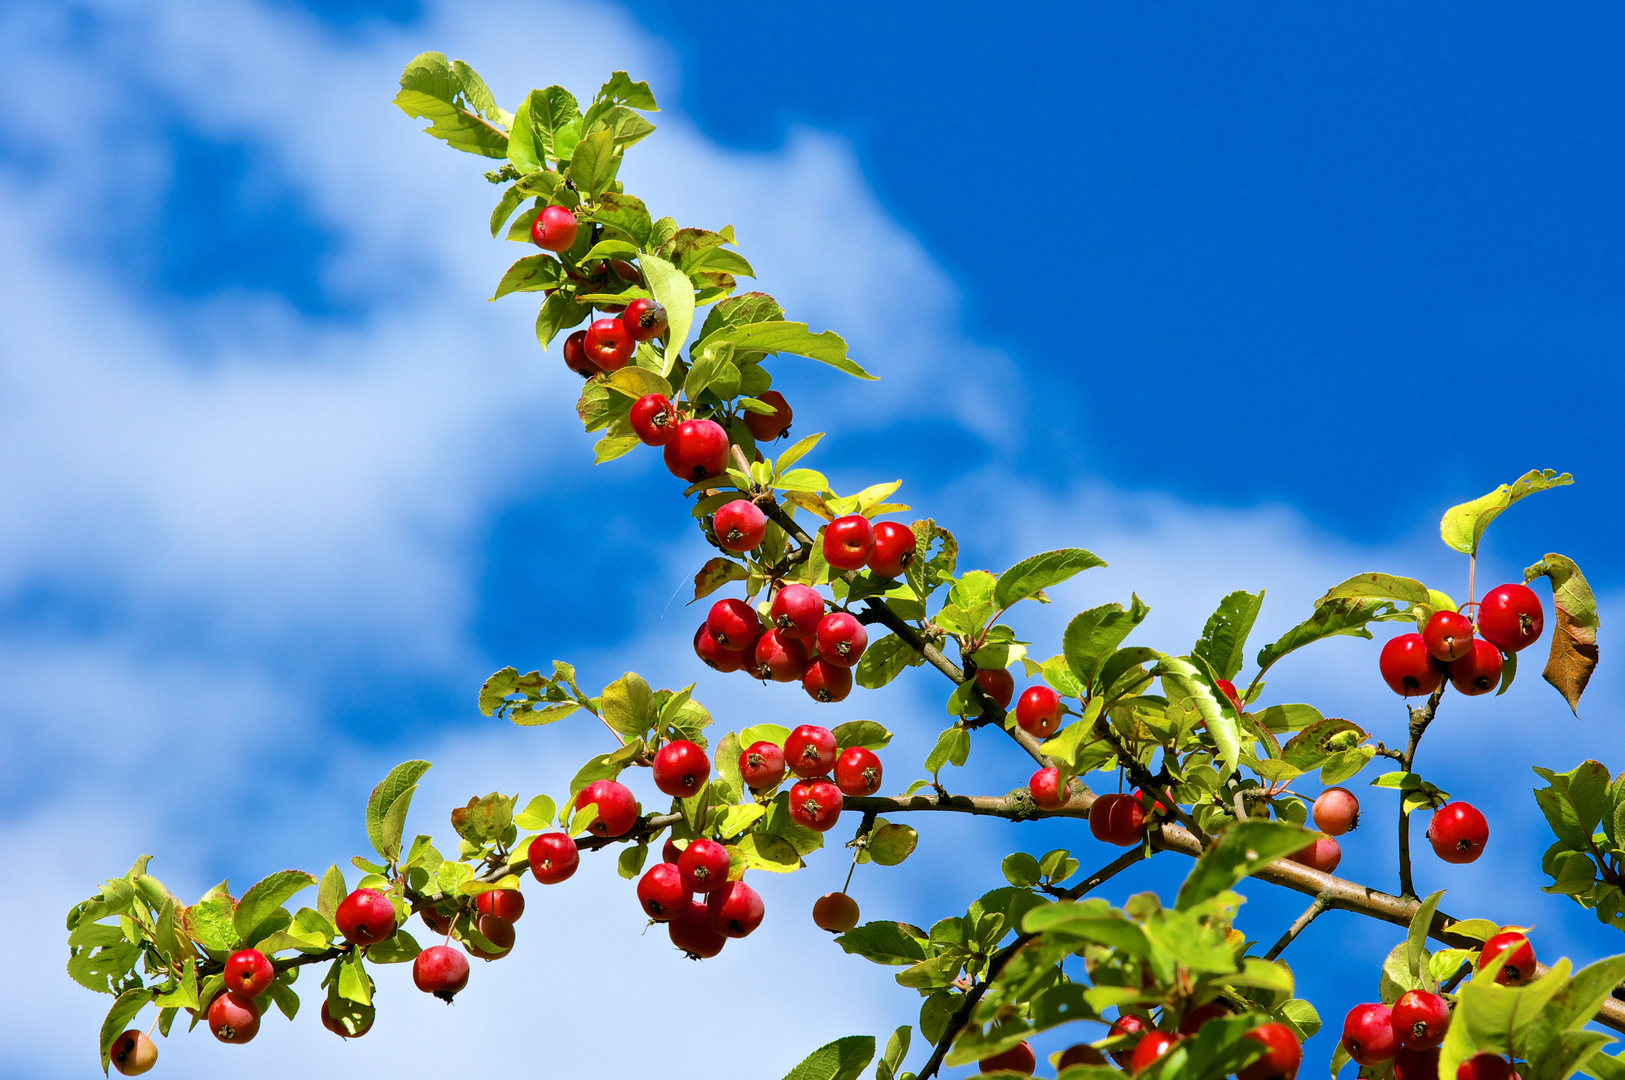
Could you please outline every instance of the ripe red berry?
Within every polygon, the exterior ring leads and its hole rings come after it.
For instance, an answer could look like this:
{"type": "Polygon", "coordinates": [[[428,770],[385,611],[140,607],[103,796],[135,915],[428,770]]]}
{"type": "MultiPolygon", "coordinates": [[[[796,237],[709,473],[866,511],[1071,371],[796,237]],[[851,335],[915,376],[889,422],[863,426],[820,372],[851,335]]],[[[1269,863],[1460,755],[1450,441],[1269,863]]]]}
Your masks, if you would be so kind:
{"type": "Polygon", "coordinates": [[[568,368],[585,378],[590,378],[603,372],[590,357],[586,350],[587,331],[576,331],[568,336],[562,348],[562,356],[568,368]]]}
{"type": "Polygon", "coordinates": [[[1238,713],[1242,711],[1242,703],[1234,683],[1225,679],[1214,679],[1214,686],[1227,698],[1238,713]]]}
{"type": "Polygon", "coordinates": [[[679,868],[673,864],[664,862],[647,870],[640,879],[636,891],[639,903],[649,917],[657,921],[669,921],[687,909],[693,894],[683,882],[679,868]]]}
{"type": "Polygon", "coordinates": [[[1034,773],[1029,782],[1029,788],[1035,804],[1043,809],[1050,810],[1059,809],[1069,801],[1070,793],[1060,780],[1059,770],[1053,767],[1043,767],[1034,773]]]}
{"type": "Polygon", "coordinates": [[[852,674],[850,669],[831,663],[820,658],[809,663],[802,676],[802,686],[815,701],[827,703],[840,701],[849,695],[852,685],[852,674]]]}
{"type": "Polygon", "coordinates": [[[826,562],[833,568],[840,570],[855,570],[864,566],[873,551],[874,543],[874,531],[868,519],[859,514],[852,514],[834,519],[824,528],[823,551],[826,562]]]}
{"type": "Polygon", "coordinates": [[[554,884],[562,882],[574,874],[579,864],[579,852],[574,839],[562,832],[551,832],[538,835],[530,841],[527,851],[527,856],[531,872],[538,881],[544,884],[554,884]]]}
{"type": "Polygon", "coordinates": [[[1178,1036],[1158,1030],[1152,1030],[1143,1035],[1135,1046],[1128,1069],[1132,1075],[1142,1072],[1167,1053],[1180,1041],[1178,1036]]]}
{"type": "Polygon", "coordinates": [[[746,425],[754,440],[761,442],[771,441],[781,437],[788,432],[793,418],[792,410],[782,395],[778,391],[769,390],[757,396],[757,400],[773,407],[775,411],[770,414],[765,413],[745,412],[744,417],[746,425]]]}
{"type": "Polygon", "coordinates": [[[1238,1080],[1295,1080],[1302,1057],[1302,1047],[1292,1029],[1280,1022],[1269,1022],[1249,1031],[1242,1037],[1263,1044],[1267,1053],[1236,1073],[1238,1080]]]}
{"type": "Polygon", "coordinates": [[[109,1055],[112,1066],[122,1075],[129,1076],[142,1075],[151,1069],[157,1060],[157,1048],[145,1032],[138,1029],[130,1029],[120,1034],[109,1047],[109,1055]]]}
{"type": "Polygon", "coordinates": [[[1449,1002],[1440,995],[1417,989],[1403,993],[1391,1008],[1391,1022],[1396,1038],[1402,1047],[1414,1050],[1425,1050],[1439,1046],[1444,1039],[1451,1017],[1449,1002]]]}
{"type": "Polygon", "coordinates": [[[450,932],[456,917],[455,913],[449,914],[443,913],[433,906],[425,906],[416,910],[426,926],[434,933],[440,935],[445,935],[450,932]]]}
{"type": "Polygon", "coordinates": [[[1124,1013],[1114,1020],[1108,1032],[1108,1037],[1128,1036],[1131,1040],[1119,1048],[1111,1051],[1111,1058],[1121,1067],[1126,1068],[1132,1057],[1134,1048],[1140,1036],[1151,1029],[1150,1023],[1140,1016],[1130,1013],[1124,1013]]]}
{"type": "Polygon", "coordinates": [[[1007,669],[981,669],[976,672],[976,682],[1001,710],[1009,707],[1014,691],[1014,678],[1007,669]]]}
{"type": "Polygon", "coordinates": [[[619,318],[603,318],[592,323],[588,330],[584,345],[587,356],[604,371],[615,371],[625,366],[631,357],[635,343],[619,318]]]}
{"type": "Polygon", "coordinates": [[[839,666],[851,668],[856,664],[867,646],[868,636],[865,627],[849,612],[835,611],[822,617],[815,633],[815,646],[820,659],[839,666]]]}
{"type": "Polygon", "coordinates": [[[1363,1066],[1374,1066],[1392,1059],[1400,1048],[1392,1027],[1390,1010],[1379,1002],[1356,1005],[1346,1016],[1341,1041],[1345,1050],[1355,1062],[1363,1066]]]}
{"type": "Polygon", "coordinates": [[[655,300],[644,298],[636,298],[627,304],[620,318],[628,333],[635,341],[642,342],[650,341],[664,334],[667,330],[669,321],[666,309],[655,300]]]}
{"type": "Polygon", "coordinates": [[[712,530],[719,545],[725,550],[738,553],[752,550],[761,544],[765,536],[767,524],[767,518],[761,509],[749,500],[736,499],[720,507],[713,516],[712,530]]]}
{"type": "Polygon", "coordinates": [[[1057,1062],[1057,1068],[1063,1071],[1071,1065],[1106,1065],[1106,1056],[1089,1044],[1075,1044],[1062,1052],[1057,1062]]]}
{"type": "Polygon", "coordinates": [[[1016,1046],[978,1061],[979,1073],[989,1073],[1004,1070],[1032,1075],[1036,1066],[1036,1055],[1029,1042],[1024,1040],[1016,1046]]]}
{"type": "Polygon", "coordinates": [[[464,947],[469,953],[485,960],[499,959],[507,954],[512,948],[516,938],[516,933],[511,922],[494,915],[479,915],[475,921],[475,929],[494,947],[490,951],[470,941],[464,941],[464,947]]]}
{"type": "Polygon", "coordinates": [[[1341,859],[1341,850],[1337,840],[1330,838],[1320,838],[1289,856],[1290,860],[1327,874],[1334,872],[1341,859]]]}
{"type": "Polygon", "coordinates": [[[396,914],[392,903],[381,891],[368,888],[359,888],[350,893],[337,907],[334,918],[340,933],[349,941],[358,945],[370,945],[384,940],[394,934],[396,927],[396,914]]]}
{"type": "Polygon", "coordinates": [[[1532,946],[1525,935],[1516,931],[1507,931],[1491,937],[1483,946],[1476,967],[1481,970],[1493,959],[1510,949],[1510,954],[1494,980],[1499,984],[1513,986],[1523,985],[1535,977],[1536,957],[1532,946]]]}
{"type": "Polygon", "coordinates": [[[678,798],[690,798],[703,789],[710,775],[710,762],[704,750],[690,740],[675,740],[665,744],[655,755],[652,765],[653,778],[657,788],[665,794],[678,798]]]}
{"type": "Polygon", "coordinates": [[[1312,812],[1316,828],[1332,836],[1340,836],[1357,828],[1359,820],[1359,805],[1357,797],[1345,788],[1331,787],[1322,792],[1313,805],[1312,812]]]}
{"type": "Polygon", "coordinates": [[[234,991],[225,991],[215,998],[208,1007],[207,1018],[212,1032],[219,1041],[227,1043],[245,1043],[253,1039],[259,1028],[260,1014],[252,998],[234,991]]]}
{"type": "Polygon", "coordinates": [[[815,903],[813,909],[813,920],[818,927],[832,933],[845,933],[857,925],[860,917],[859,908],[855,900],[843,892],[834,892],[823,895],[815,903]]]}
{"type": "Polygon", "coordinates": [[[512,923],[520,919],[524,910],[524,896],[518,889],[495,889],[476,895],[474,906],[477,913],[481,915],[493,915],[512,923]]]}
{"type": "Polygon", "coordinates": [[[1486,594],[1477,612],[1478,631],[1481,636],[1505,653],[1515,653],[1540,638],[1543,626],[1543,610],[1538,595],[1524,584],[1504,584],[1486,594]]]}
{"type": "Polygon", "coordinates": [[[897,579],[901,577],[916,556],[917,540],[910,527],[894,521],[881,521],[873,524],[874,543],[872,552],[868,560],[868,566],[873,573],[881,577],[897,579]]]}
{"type": "Polygon", "coordinates": [[[800,725],[791,732],[784,743],[784,753],[787,766],[797,777],[806,778],[821,776],[829,772],[834,765],[838,754],[837,742],[834,735],[829,729],[816,725],[800,725]]]}
{"type": "Polygon", "coordinates": [[[652,446],[664,446],[677,424],[676,414],[671,402],[664,394],[650,393],[638,398],[631,407],[629,418],[633,431],[644,444],[652,446]]]}
{"type": "Polygon", "coordinates": [[[880,789],[882,778],[882,764],[874,753],[863,747],[850,747],[839,754],[834,769],[834,781],[843,794],[858,797],[872,795],[880,789]]]}
{"type": "Polygon", "coordinates": [[[1471,651],[1464,657],[1449,664],[1449,676],[1452,686],[1460,693],[1467,696],[1475,696],[1495,690],[1500,683],[1503,663],[1502,654],[1494,645],[1483,639],[1471,639],[1471,651]]]}
{"type": "Polygon", "coordinates": [[[776,744],[766,741],[758,741],[750,745],[740,754],[739,765],[742,778],[748,787],[754,790],[765,790],[778,784],[786,774],[786,762],[783,750],[776,744]]]}
{"type": "Polygon", "coordinates": [[[725,882],[709,894],[707,900],[707,912],[712,928],[727,938],[745,938],[761,924],[765,910],[761,897],[752,887],[739,880],[725,882]]]}
{"type": "Polygon", "coordinates": [[[588,831],[597,836],[615,837],[623,835],[631,829],[636,820],[638,809],[636,799],[627,787],[613,780],[601,779],[592,782],[576,794],[573,807],[578,811],[591,804],[597,804],[597,818],[588,827],[588,831]]]}
{"type": "Polygon", "coordinates": [[[530,230],[532,242],[541,248],[555,252],[564,252],[572,247],[577,237],[578,223],[574,214],[567,208],[560,206],[546,206],[533,221],[530,230]]]}
{"type": "Polygon", "coordinates": [[[789,792],[788,801],[791,816],[794,821],[806,828],[821,832],[826,831],[838,821],[843,805],[843,800],[840,790],[830,781],[821,778],[801,781],[792,786],[789,792]]]}
{"type": "Polygon", "coordinates": [[[709,667],[723,673],[729,673],[740,670],[744,660],[744,654],[740,651],[727,648],[718,642],[710,632],[707,623],[702,623],[697,630],[693,639],[693,646],[696,656],[709,667]]]}
{"type": "Polygon", "coordinates": [[[770,619],[785,637],[798,640],[810,640],[815,636],[817,627],[825,612],[824,600],[817,591],[805,585],[791,584],[783,587],[774,598],[770,607],[770,619]]]}
{"type": "Polygon", "coordinates": [[[713,421],[706,419],[692,419],[680,422],[664,444],[664,459],[668,469],[677,477],[689,483],[721,475],[726,471],[729,453],[729,444],[725,431],[713,421]]]}
{"type": "Polygon", "coordinates": [[[1132,846],[1143,839],[1145,812],[1139,800],[1130,795],[1120,794],[1106,794],[1098,797],[1090,808],[1089,819],[1090,830],[1096,839],[1119,846],[1132,846]]]}
{"type": "Polygon", "coordinates": [[[1513,1074],[1509,1061],[1499,1055],[1485,1052],[1473,1055],[1461,1063],[1457,1071],[1456,1080],[1509,1080],[1513,1074]]]}
{"type": "Polygon", "coordinates": [[[1393,638],[1384,645],[1379,658],[1381,676],[1393,690],[1403,696],[1430,695],[1442,684],[1444,676],[1442,668],[1429,652],[1420,634],[1408,633],[1393,638]]]}
{"type": "Polygon", "coordinates": [[[699,838],[690,842],[679,858],[677,865],[683,886],[690,892],[703,894],[719,887],[727,880],[730,866],[730,853],[724,845],[706,838],[699,838]]]}
{"type": "Polygon", "coordinates": [[[1211,1020],[1233,1015],[1231,1010],[1221,1002],[1215,1001],[1197,1006],[1189,1010],[1180,1021],[1177,1028],[1178,1033],[1182,1035],[1195,1035],[1203,1024],[1211,1020]]]}
{"type": "Polygon", "coordinates": [[[752,673],[759,679],[783,682],[793,682],[801,679],[809,661],[809,654],[802,642],[788,637],[780,629],[774,628],[766,631],[758,640],[754,649],[752,673]]]}
{"type": "Polygon", "coordinates": [[[225,962],[223,976],[226,988],[252,998],[266,991],[275,979],[275,972],[269,959],[257,949],[248,948],[235,952],[225,962]]]}
{"type": "Polygon", "coordinates": [[[375,1020],[375,1010],[369,1006],[364,1007],[354,1006],[360,1014],[360,1024],[353,1033],[331,1014],[328,1001],[324,1000],[320,1012],[321,1023],[326,1029],[343,1038],[360,1038],[369,1032],[375,1020]]]}
{"type": "Polygon", "coordinates": [[[1407,1048],[1400,1048],[1393,1059],[1393,1072],[1394,1080],[1438,1080],[1440,1050],[1435,1047],[1424,1050],[1418,1050],[1407,1048]]]}
{"type": "Polygon", "coordinates": [[[1462,801],[1448,804],[1436,811],[1427,829],[1426,834],[1438,857],[1447,862],[1455,864],[1471,863],[1479,857],[1488,839],[1488,820],[1474,807],[1462,801]]]}
{"type": "Polygon", "coordinates": [[[699,900],[693,900],[677,917],[668,922],[668,931],[671,942],[694,960],[717,956],[728,939],[711,926],[707,905],[699,900]]]}
{"type": "Polygon", "coordinates": [[[1450,662],[1467,655],[1472,646],[1473,632],[1471,620],[1458,612],[1440,610],[1434,613],[1422,631],[1423,640],[1430,654],[1442,662],[1450,662]]]}
{"type": "Polygon", "coordinates": [[[662,845],[662,862],[675,866],[680,858],[681,850],[676,844],[673,838],[668,836],[662,845]]]}
{"type": "Polygon", "coordinates": [[[1146,811],[1148,816],[1154,813],[1158,813],[1165,816],[1171,816],[1171,811],[1165,802],[1152,796],[1142,788],[1137,788],[1132,795],[1146,811]]]}
{"type": "Polygon", "coordinates": [[[1062,714],[1060,697],[1052,688],[1042,685],[1035,685],[1024,690],[1016,705],[1016,721],[1021,728],[1037,738],[1047,738],[1059,728],[1062,714]]]}
{"type": "Polygon", "coordinates": [[[466,986],[470,971],[467,958],[460,952],[446,945],[435,945],[421,951],[413,961],[413,981],[417,988],[450,1003],[455,995],[466,986]]]}

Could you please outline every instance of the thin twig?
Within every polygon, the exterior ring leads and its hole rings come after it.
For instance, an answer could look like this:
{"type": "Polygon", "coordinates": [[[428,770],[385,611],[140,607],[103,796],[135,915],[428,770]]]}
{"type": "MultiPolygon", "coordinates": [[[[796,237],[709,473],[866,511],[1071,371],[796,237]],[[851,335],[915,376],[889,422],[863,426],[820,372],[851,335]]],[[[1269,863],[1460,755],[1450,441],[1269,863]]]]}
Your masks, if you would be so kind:
{"type": "Polygon", "coordinates": [[[1278,957],[1309,924],[1328,908],[1330,901],[1323,895],[1317,895],[1309,906],[1287,929],[1280,938],[1266,953],[1264,959],[1272,961],[1278,957]]]}
{"type": "MultiPolygon", "coordinates": [[[[1415,756],[1421,739],[1433,719],[1444,690],[1442,683],[1424,705],[1410,710],[1409,737],[1407,748],[1399,761],[1402,770],[1407,773],[1412,772],[1415,756]]],[[[1402,790],[1398,822],[1398,835],[1400,896],[1410,898],[1416,898],[1411,869],[1409,813],[1402,790]]]]}

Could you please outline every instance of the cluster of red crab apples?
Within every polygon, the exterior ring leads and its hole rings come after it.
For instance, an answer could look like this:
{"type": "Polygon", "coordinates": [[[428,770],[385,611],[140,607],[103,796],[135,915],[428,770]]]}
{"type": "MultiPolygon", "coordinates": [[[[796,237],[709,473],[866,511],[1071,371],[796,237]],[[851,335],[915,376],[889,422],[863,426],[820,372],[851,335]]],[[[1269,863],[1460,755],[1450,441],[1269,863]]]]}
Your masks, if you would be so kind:
{"type": "Polygon", "coordinates": [[[1383,678],[1392,689],[1403,696],[1430,695],[1441,688],[1446,678],[1459,693],[1473,697],[1493,691],[1501,681],[1504,656],[1516,653],[1539,639],[1543,626],[1543,609],[1537,594],[1525,585],[1510,582],[1490,591],[1479,605],[1475,622],[1462,612],[1441,610],[1432,615],[1421,633],[1408,633],[1389,640],[1380,653],[1379,666],[1383,678]]]}
{"type": "MultiPolygon", "coordinates": [[[[1114,1021],[1108,1033],[1108,1052],[1115,1063],[1133,1075],[1144,1071],[1185,1039],[1195,1036],[1204,1023],[1233,1014],[1225,1004],[1215,1001],[1189,1008],[1173,1032],[1161,1030],[1147,1017],[1127,1012],[1114,1021]]],[[[1293,1030],[1283,1023],[1271,1021],[1250,1030],[1243,1037],[1263,1045],[1265,1053],[1236,1073],[1238,1080],[1294,1080],[1302,1058],[1302,1046],[1293,1030]]],[[[1012,1048],[979,1061],[980,1072],[1012,1071],[1032,1075],[1037,1058],[1029,1042],[1024,1041],[1012,1048]]],[[[1106,1065],[1106,1054],[1090,1044],[1077,1044],[1060,1053],[1055,1063],[1061,1071],[1072,1065],[1106,1065]]]]}

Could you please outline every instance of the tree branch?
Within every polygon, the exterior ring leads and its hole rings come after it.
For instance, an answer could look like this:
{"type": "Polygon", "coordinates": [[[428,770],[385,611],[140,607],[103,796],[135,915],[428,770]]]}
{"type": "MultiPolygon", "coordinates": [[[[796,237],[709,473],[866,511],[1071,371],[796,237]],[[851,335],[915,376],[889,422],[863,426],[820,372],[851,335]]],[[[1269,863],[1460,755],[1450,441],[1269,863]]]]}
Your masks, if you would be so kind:
{"type": "MultiPolygon", "coordinates": [[[[1402,771],[1412,773],[1414,759],[1420,740],[1434,717],[1446,684],[1441,684],[1424,705],[1410,710],[1408,746],[1399,760],[1402,771]]],[[[1405,798],[1402,790],[1398,822],[1398,839],[1400,896],[1416,899],[1416,895],[1412,879],[1410,848],[1409,810],[1405,804],[1405,798]]]]}
{"type": "Polygon", "coordinates": [[[1318,895],[1310,905],[1289,927],[1265,955],[1266,960],[1275,960],[1311,922],[1327,909],[1328,901],[1324,895],[1318,895]]]}

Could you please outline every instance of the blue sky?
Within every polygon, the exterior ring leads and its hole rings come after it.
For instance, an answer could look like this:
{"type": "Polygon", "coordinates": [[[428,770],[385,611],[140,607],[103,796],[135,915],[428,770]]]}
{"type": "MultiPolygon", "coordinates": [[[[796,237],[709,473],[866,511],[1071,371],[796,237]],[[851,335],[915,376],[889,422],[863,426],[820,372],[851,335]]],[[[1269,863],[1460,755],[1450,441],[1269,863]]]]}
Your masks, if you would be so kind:
{"type": "MultiPolygon", "coordinates": [[[[840,490],[903,476],[905,501],[957,529],[969,564],[995,569],[1042,548],[1077,543],[1108,559],[1019,623],[1038,642],[1054,642],[1071,612],[1136,591],[1153,606],[1144,642],[1182,651],[1230,588],[1268,588],[1258,641],[1298,620],[1325,587],[1363,569],[1409,573],[1460,595],[1466,568],[1435,540],[1438,512],[1537,465],[1573,470],[1580,483],[1509,512],[1493,529],[1480,580],[1507,580],[1548,550],[1572,555],[1613,611],[1624,571],[1618,556],[1620,284],[1618,14],[1593,5],[1530,17],[1507,5],[1435,9],[1098,9],[762,6],[745,19],[721,5],[342,5],[173,0],[146,5],[13,3],[0,16],[28,101],[0,142],[0,448],[14,464],[0,482],[0,851],[30,884],[1,896],[29,977],[0,996],[1,1076],[85,1076],[105,1003],[62,977],[61,913],[142,850],[178,894],[360,853],[364,794],[396,760],[432,759],[415,825],[444,834],[444,809],[490,790],[558,793],[597,739],[585,726],[519,732],[477,717],[473,690],[494,667],[573,659],[597,686],[634,667],[660,686],[691,682],[723,725],[878,717],[897,732],[887,772],[903,786],[944,724],[942,686],[920,677],[822,710],[793,692],[696,671],[680,589],[706,555],[670,478],[652,453],[596,469],[572,417],[573,377],[536,349],[524,300],[483,303],[516,250],[480,236],[492,197],[475,160],[444,150],[388,104],[402,63],[427,48],[468,59],[507,103],[550,81],[589,91],[618,66],[652,82],[666,112],[624,172],[630,188],[687,224],[737,226],[741,248],[793,316],[842,332],[882,382],[861,388],[819,366],[782,360],[777,378],[840,490]]],[[[274,1023],[242,1051],[196,1035],[163,1045],[165,1076],[241,1073],[419,1063],[422,1036],[447,1049],[491,1039],[534,1053],[538,1002],[551,1004],[562,1061],[577,1067],[644,1054],[697,1024],[720,1024],[746,978],[773,1017],[787,1016],[807,979],[840,988],[830,1006],[777,1035],[752,1075],[776,1076],[825,1038],[911,1022],[918,1003],[880,971],[806,934],[805,907],[842,876],[831,859],[765,888],[770,916],[756,938],[703,966],[681,962],[636,919],[625,883],[593,864],[565,889],[534,889],[514,957],[479,969],[455,1010],[424,1000],[394,971],[375,1035],[343,1046],[312,1022],[274,1023]],[[630,988],[653,1014],[633,1032],[599,1001],[630,988]],[[585,969],[626,980],[607,996],[581,985],[585,969]]],[[[1423,771],[1492,815],[1492,848],[1478,865],[1417,871],[1454,912],[1538,924],[1541,955],[1592,959],[1622,944],[1575,905],[1536,892],[1544,844],[1526,765],[1617,760],[1619,687],[1605,658],[1578,722],[1530,669],[1505,698],[1459,704],[1428,736],[1423,771]]],[[[1001,854],[1069,844],[1088,867],[1114,855],[1061,827],[941,826],[903,868],[861,870],[854,890],[868,915],[928,922],[996,884],[1001,854]]],[[[1268,691],[1397,737],[1404,714],[1375,676],[1376,643],[1344,640],[1281,666],[1268,691]]],[[[1334,913],[1287,954],[1330,1023],[1374,992],[1377,963],[1398,933],[1334,913]]],[[[1366,798],[1383,820],[1345,844],[1349,875],[1391,887],[1388,805],[1366,798]]],[[[982,743],[962,788],[1001,792],[1026,777],[1020,759],[982,743]]],[[[1253,887],[1242,926],[1267,941],[1301,908],[1298,897],[1253,887]]],[[[1159,860],[1110,893],[1171,886],[1185,867],[1159,860]]]]}

